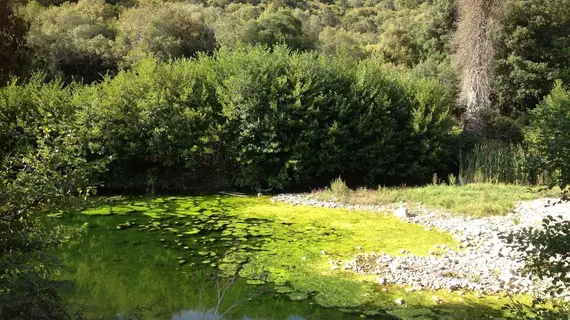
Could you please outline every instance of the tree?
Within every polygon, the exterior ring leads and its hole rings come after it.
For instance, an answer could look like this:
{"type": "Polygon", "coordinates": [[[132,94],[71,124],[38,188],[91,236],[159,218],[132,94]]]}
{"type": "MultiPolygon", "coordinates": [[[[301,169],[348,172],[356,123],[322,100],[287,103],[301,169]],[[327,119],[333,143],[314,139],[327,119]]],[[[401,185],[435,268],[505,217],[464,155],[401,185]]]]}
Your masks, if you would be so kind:
{"type": "Polygon", "coordinates": [[[163,61],[170,58],[191,57],[200,52],[211,52],[216,49],[217,45],[213,29],[210,25],[216,13],[198,5],[183,3],[162,3],[150,1],[142,1],[138,6],[125,10],[119,19],[117,26],[116,51],[126,65],[131,65],[149,55],[163,61]]]}
{"type": "Polygon", "coordinates": [[[69,82],[73,78],[79,78],[88,82],[101,79],[104,74],[116,71],[117,65],[112,51],[115,35],[114,26],[115,14],[111,7],[102,0],[81,0],[77,3],[65,3],[60,6],[52,6],[46,9],[40,7],[34,2],[29,3],[25,10],[25,16],[31,25],[27,37],[27,41],[33,53],[37,68],[48,70],[48,75],[53,78],[60,76],[69,82]]]}
{"type": "Polygon", "coordinates": [[[24,37],[27,30],[23,20],[15,16],[13,8],[14,1],[2,1],[0,4],[0,86],[4,85],[9,80],[10,76],[17,72],[21,67],[21,51],[24,45],[24,37]]]}
{"type": "Polygon", "coordinates": [[[70,316],[57,294],[57,287],[50,277],[57,266],[53,260],[42,254],[42,249],[59,243],[64,232],[60,227],[49,231],[43,227],[43,221],[35,213],[41,210],[56,210],[68,205],[74,196],[82,195],[88,190],[87,167],[77,140],[76,129],[67,121],[71,105],[65,99],[70,96],[59,81],[45,86],[36,78],[32,83],[23,87],[16,86],[14,82],[0,90],[0,173],[0,319],[68,319],[70,316]]]}
{"type": "Polygon", "coordinates": [[[534,108],[552,90],[555,79],[559,79],[566,83],[570,83],[570,0],[510,0],[505,2],[504,13],[501,19],[501,27],[496,37],[497,65],[495,69],[495,80],[493,84],[496,89],[496,101],[502,112],[511,116],[517,117],[534,108]]]}
{"type": "Polygon", "coordinates": [[[465,107],[464,117],[464,130],[468,132],[481,133],[484,127],[482,115],[490,105],[492,66],[494,51],[491,37],[492,15],[496,0],[459,0],[459,18],[456,36],[456,53],[461,70],[459,103],[465,107]]]}
{"type": "Polygon", "coordinates": [[[540,157],[540,166],[545,170],[554,174],[557,182],[561,188],[570,185],[570,168],[568,164],[570,163],[570,132],[570,91],[565,89],[559,80],[552,91],[530,114],[532,120],[527,140],[532,147],[537,151],[540,157]]]}
{"type": "Polygon", "coordinates": [[[217,37],[218,37],[222,46],[233,48],[243,45],[253,45],[262,44],[271,47],[281,44],[285,44],[290,48],[296,50],[306,50],[314,47],[314,43],[311,38],[306,36],[303,30],[303,26],[301,20],[293,15],[290,10],[279,10],[276,12],[265,12],[258,18],[254,20],[232,19],[226,21],[218,27],[217,37]]]}

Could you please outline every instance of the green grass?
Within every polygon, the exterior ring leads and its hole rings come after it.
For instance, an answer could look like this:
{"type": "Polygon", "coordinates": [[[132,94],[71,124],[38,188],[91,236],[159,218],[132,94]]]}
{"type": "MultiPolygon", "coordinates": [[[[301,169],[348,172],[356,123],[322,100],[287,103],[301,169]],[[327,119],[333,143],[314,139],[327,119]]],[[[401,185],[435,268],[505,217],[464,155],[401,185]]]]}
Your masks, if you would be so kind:
{"type": "MultiPolygon", "coordinates": [[[[421,203],[433,209],[443,209],[448,212],[463,215],[478,217],[507,214],[515,206],[518,201],[530,200],[548,196],[555,197],[561,195],[560,190],[554,189],[542,192],[539,187],[534,187],[515,185],[483,183],[475,183],[462,186],[456,185],[430,185],[422,187],[402,188],[379,188],[378,190],[366,189],[351,190],[348,194],[343,196],[343,202],[354,204],[378,204],[382,205],[406,202],[413,204],[421,203]]],[[[320,199],[330,199],[335,198],[335,194],[329,190],[313,192],[312,197],[320,199]]]]}
{"type": "MultiPolygon", "coordinates": [[[[61,221],[69,221],[71,217],[79,225],[87,222],[90,226],[83,245],[78,248],[62,248],[61,258],[76,271],[66,278],[77,282],[79,290],[66,295],[76,302],[89,299],[96,308],[89,314],[96,315],[99,309],[110,313],[131,308],[162,299],[169,301],[166,306],[155,308],[153,312],[167,313],[181,307],[191,308],[197,294],[192,287],[180,286],[179,274],[184,274],[186,281],[203,272],[202,267],[214,264],[220,272],[230,274],[242,263],[241,276],[256,283],[266,282],[285,300],[309,299],[317,305],[370,315],[383,310],[388,310],[405,318],[476,319],[502,315],[500,308],[507,302],[507,298],[496,296],[480,298],[468,292],[463,295],[441,291],[405,292],[406,288],[395,286],[382,287],[375,282],[375,277],[332,268],[329,260],[346,261],[363,252],[384,252],[398,256],[401,248],[418,255],[425,255],[437,244],[457,245],[456,241],[449,235],[404,222],[389,215],[381,215],[371,212],[321,208],[272,203],[266,197],[242,198],[208,196],[202,197],[136,199],[126,199],[119,201],[97,201],[106,205],[100,210],[88,210],[80,214],[66,214],[61,221]],[[132,227],[117,231],[115,225],[131,221],[132,227]],[[402,297],[408,302],[403,306],[395,306],[394,300],[402,297]],[[434,294],[446,302],[437,306],[433,300],[434,294]],[[189,263],[179,266],[180,256],[189,263]],[[177,239],[183,242],[183,246],[174,245],[177,239]]],[[[260,306],[260,317],[272,317],[271,306],[260,306]]],[[[429,187],[422,190],[447,190],[443,187],[429,187]]],[[[286,306],[282,318],[286,318],[286,306]]]]}

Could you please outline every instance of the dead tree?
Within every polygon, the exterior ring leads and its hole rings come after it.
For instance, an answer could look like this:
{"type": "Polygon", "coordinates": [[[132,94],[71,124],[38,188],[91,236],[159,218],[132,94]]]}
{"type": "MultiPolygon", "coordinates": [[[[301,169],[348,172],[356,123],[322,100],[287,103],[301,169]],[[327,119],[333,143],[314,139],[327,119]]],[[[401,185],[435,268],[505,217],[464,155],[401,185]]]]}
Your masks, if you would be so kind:
{"type": "Polygon", "coordinates": [[[463,115],[464,131],[476,133],[481,133],[484,128],[483,114],[490,105],[491,82],[493,57],[494,53],[491,32],[493,17],[493,11],[496,0],[459,0],[459,19],[455,39],[456,51],[460,73],[460,89],[459,104],[466,109],[463,115]]]}

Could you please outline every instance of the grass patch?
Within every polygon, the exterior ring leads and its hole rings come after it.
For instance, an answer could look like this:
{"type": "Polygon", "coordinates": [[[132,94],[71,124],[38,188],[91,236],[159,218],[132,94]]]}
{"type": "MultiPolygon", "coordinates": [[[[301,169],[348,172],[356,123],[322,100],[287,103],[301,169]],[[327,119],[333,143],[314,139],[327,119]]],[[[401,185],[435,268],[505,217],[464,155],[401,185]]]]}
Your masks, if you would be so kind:
{"type": "Polygon", "coordinates": [[[453,213],[478,217],[507,214],[515,205],[519,201],[530,200],[545,197],[553,197],[560,196],[560,190],[556,189],[545,191],[538,187],[534,187],[515,185],[483,183],[474,183],[462,186],[456,185],[429,185],[422,187],[411,187],[389,188],[381,187],[376,190],[363,188],[346,192],[342,200],[337,198],[332,191],[328,190],[313,192],[312,196],[318,199],[327,200],[335,199],[350,204],[370,204],[383,205],[406,202],[412,204],[423,204],[434,209],[441,209],[453,213]]]}

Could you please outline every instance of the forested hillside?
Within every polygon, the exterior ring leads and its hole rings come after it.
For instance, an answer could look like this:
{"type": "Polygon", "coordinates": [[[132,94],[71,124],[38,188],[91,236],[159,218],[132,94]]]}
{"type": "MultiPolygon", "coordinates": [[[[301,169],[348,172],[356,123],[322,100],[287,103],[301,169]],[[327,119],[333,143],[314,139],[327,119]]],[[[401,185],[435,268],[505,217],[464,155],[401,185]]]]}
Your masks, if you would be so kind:
{"type": "MultiPolygon", "coordinates": [[[[433,77],[453,88],[457,84],[453,40],[458,18],[457,1],[449,0],[316,1],[155,1],[141,0],[111,1],[98,0],[67,2],[57,0],[27,1],[13,1],[17,15],[6,21],[9,25],[1,27],[13,36],[3,52],[11,52],[2,71],[26,76],[32,70],[44,70],[49,77],[61,76],[64,80],[79,79],[89,82],[101,80],[104,74],[115,75],[120,68],[129,67],[149,55],[161,60],[184,57],[193,57],[202,52],[209,54],[221,48],[234,49],[239,46],[260,44],[270,47],[283,43],[293,50],[315,51],[325,55],[344,56],[354,59],[372,58],[380,64],[411,69],[419,75],[433,77]]],[[[570,54],[570,3],[566,0],[506,0],[496,10],[492,33],[495,45],[495,74],[493,78],[493,102],[506,115],[517,117],[534,106],[550,90],[555,79],[569,80],[570,54]]]]}

